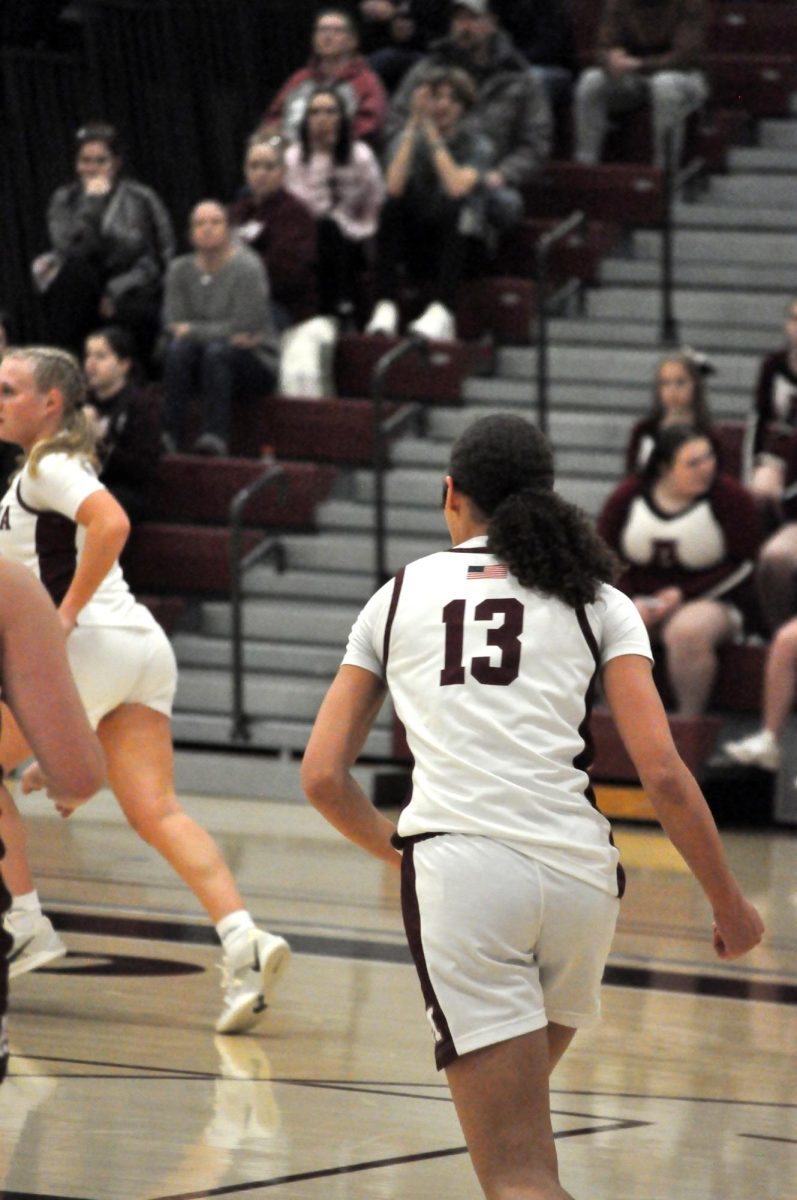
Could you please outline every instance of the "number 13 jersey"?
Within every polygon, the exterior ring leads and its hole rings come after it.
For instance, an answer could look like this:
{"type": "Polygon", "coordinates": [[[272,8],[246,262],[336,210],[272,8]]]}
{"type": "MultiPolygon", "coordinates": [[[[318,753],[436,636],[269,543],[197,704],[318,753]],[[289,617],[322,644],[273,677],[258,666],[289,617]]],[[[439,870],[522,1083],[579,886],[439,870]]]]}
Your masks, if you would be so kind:
{"type": "Polygon", "coordinates": [[[411,802],[401,813],[398,828],[401,837],[450,832],[491,837],[615,895],[618,891],[617,852],[611,843],[609,824],[596,808],[587,770],[592,757],[588,723],[598,670],[614,657],[631,653],[652,659],[648,635],[633,603],[610,584],[599,585],[595,602],[576,609],[521,584],[487,550],[484,536],[410,563],[370,599],[353,625],[343,663],[371,671],[386,681],[415,761],[411,802]]]}

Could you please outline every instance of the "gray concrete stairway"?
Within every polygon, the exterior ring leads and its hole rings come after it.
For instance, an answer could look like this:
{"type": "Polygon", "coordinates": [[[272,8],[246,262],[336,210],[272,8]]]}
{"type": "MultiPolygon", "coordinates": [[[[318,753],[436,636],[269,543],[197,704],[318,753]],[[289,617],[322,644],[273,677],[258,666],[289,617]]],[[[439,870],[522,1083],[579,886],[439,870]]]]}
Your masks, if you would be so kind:
{"type": "MultiPolygon", "coordinates": [[[[226,754],[223,769],[210,747],[233,749],[230,726],[230,607],[220,601],[201,605],[196,629],[174,637],[181,674],[174,722],[176,738],[193,749],[178,755],[181,786],[298,798],[297,768],[315,713],[339,662],[352,621],[373,587],[373,475],[367,469],[345,472],[335,495],[318,509],[319,533],[285,536],[289,567],[281,576],[270,567],[257,568],[247,577],[245,609],[245,705],[251,720],[251,748],[271,754],[257,771],[246,754],[226,754]]],[[[733,149],[729,175],[713,178],[704,194],[676,206],[675,268],[678,285],[673,299],[681,340],[709,354],[717,371],[711,382],[711,407],[718,417],[743,417],[748,410],[759,357],[778,343],[785,304],[797,281],[797,223],[792,206],[797,190],[797,120],[761,121],[758,146],[733,149]]],[[[599,285],[587,291],[584,315],[558,317],[550,324],[550,426],[561,493],[594,516],[622,473],[624,448],[631,424],[649,406],[652,376],[662,350],[659,340],[659,241],[656,232],[639,230],[601,268],[599,285]]],[[[440,485],[452,439],[476,416],[505,409],[536,416],[535,350],[514,346],[498,350],[494,376],[468,379],[461,408],[431,408],[425,437],[405,436],[393,445],[387,482],[388,568],[392,573],[403,563],[447,544],[439,507],[440,485]]],[[[373,760],[390,756],[392,713],[384,709],[364,750],[373,760]]]]}

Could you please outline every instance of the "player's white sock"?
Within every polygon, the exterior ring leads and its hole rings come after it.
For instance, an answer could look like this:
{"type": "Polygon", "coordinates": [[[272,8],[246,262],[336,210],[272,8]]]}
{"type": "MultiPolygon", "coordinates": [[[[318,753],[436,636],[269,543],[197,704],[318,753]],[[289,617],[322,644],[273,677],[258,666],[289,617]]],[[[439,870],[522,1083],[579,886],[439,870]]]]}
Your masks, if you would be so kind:
{"type": "Polygon", "coordinates": [[[255,928],[254,921],[247,910],[238,910],[222,918],[216,925],[216,930],[226,954],[231,954],[237,948],[237,944],[245,939],[249,931],[255,928]]]}
{"type": "Polygon", "coordinates": [[[35,889],[30,892],[13,897],[9,917],[16,932],[21,933],[29,932],[34,928],[41,913],[41,905],[38,893],[35,889]]]}

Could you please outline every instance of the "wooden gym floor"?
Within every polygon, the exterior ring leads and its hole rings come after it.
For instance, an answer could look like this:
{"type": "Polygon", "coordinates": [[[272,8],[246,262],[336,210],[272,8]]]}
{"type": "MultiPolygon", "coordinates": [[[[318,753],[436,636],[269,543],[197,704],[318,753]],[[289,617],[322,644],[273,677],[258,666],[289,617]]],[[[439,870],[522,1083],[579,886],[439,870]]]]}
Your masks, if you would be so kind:
{"type": "MultiPolygon", "coordinates": [[[[286,1200],[457,1200],[479,1196],[445,1084],[433,1067],[431,1038],[401,930],[397,876],[343,841],[303,805],[190,797],[186,806],[216,834],[258,921],[290,938],[295,952],[292,969],[254,1037],[216,1037],[212,1030],[220,996],[212,932],[187,891],[122,823],[111,799],[102,795],[67,823],[50,816],[44,801],[29,802],[31,849],[40,892],[70,948],[66,960],[12,982],[10,1074],[0,1091],[0,1190],[5,1200],[184,1200],[217,1197],[286,1200]]],[[[794,834],[764,832],[725,834],[732,863],[769,924],[766,943],[741,963],[722,964],[711,954],[708,910],[679,858],[652,826],[615,830],[630,880],[604,990],[602,1025],[578,1035],[551,1083],[562,1182],[578,1200],[797,1200],[797,879],[794,834]]]]}

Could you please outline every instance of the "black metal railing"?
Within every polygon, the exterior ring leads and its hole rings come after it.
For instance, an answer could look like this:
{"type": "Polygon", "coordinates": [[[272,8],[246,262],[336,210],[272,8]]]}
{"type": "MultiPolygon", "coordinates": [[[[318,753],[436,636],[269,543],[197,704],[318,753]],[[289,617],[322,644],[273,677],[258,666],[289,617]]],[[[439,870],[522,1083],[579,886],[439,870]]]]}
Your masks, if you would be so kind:
{"type": "Polygon", "coordinates": [[[586,222],[586,214],[578,209],[539,238],[535,247],[536,325],[536,357],[537,419],[540,430],[547,436],[549,423],[549,373],[548,350],[549,346],[548,327],[548,266],[552,249],[560,242],[571,235],[586,222]]]}
{"type": "Polygon", "coordinates": [[[269,533],[247,554],[243,555],[243,516],[251,501],[269,486],[276,486],[278,503],[283,506],[287,500],[288,477],[284,467],[278,464],[268,465],[261,475],[237,493],[231,502],[229,510],[230,554],[232,642],[231,676],[232,694],[232,712],[231,739],[235,742],[248,742],[251,736],[250,719],[245,711],[244,702],[243,633],[243,576],[253,566],[273,558],[278,573],[283,572],[287,563],[287,553],[279,537],[269,533]]]}
{"type": "Polygon", "coordinates": [[[660,264],[660,307],[659,340],[663,346],[677,346],[680,340],[679,326],[674,309],[675,272],[674,261],[675,220],[674,215],[674,204],[679,193],[697,182],[706,169],[706,161],[701,157],[695,157],[678,171],[673,168],[673,134],[669,130],[665,137],[665,165],[663,169],[663,182],[660,264]]]}
{"type": "Polygon", "coordinates": [[[387,447],[389,438],[409,424],[414,424],[420,430],[423,426],[425,413],[421,403],[408,403],[385,419],[384,412],[388,375],[396,363],[410,353],[418,354],[428,365],[429,361],[429,344],[427,339],[420,335],[411,335],[387,351],[377,362],[372,375],[371,392],[373,411],[374,545],[374,573],[376,590],[389,579],[386,561],[386,510],[385,475],[387,464],[387,447]]]}

